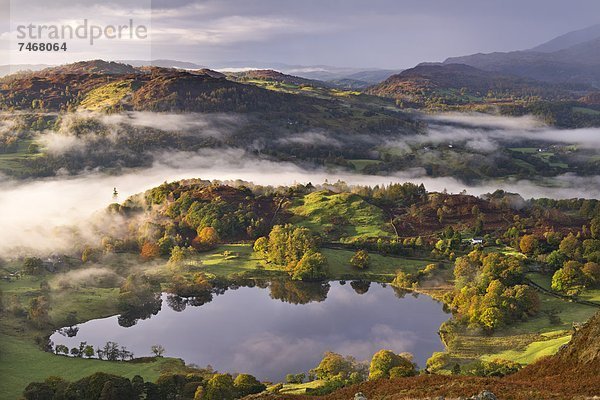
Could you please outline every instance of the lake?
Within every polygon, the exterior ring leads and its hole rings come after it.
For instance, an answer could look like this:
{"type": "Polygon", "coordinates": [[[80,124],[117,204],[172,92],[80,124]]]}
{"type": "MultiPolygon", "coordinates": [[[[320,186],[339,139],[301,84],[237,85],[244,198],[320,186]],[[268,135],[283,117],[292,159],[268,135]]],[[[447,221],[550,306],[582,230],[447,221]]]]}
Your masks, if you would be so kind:
{"type": "Polygon", "coordinates": [[[50,338],[54,343],[75,347],[82,341],[100,348],[108,341],[113,341],[133,352],[136,357],[151,355],[150,347],[158,343],[166,349],[165,356],[182,358],[188,363],[204,366],[209,364],[217,370],[224,372],[248,372],[263,380],[281,381],[289,373],[306,372],[317,365],[326,350],[368,361],[376,351],[383,349],[414,354],[416,362],[422,367],[432,352],[444,350],[437,332],[439,327],[450,316],[442,310],[442,304],[424,295],[407,294],[381,284],[361,282],[310,284],[287,281],[276,281],[264,285],[231,289],[213,297],[212,301],[196,306],[187,305],[185,299],[162,294],[162,308],[158,313],[127,327],[120,326],[118,316],[88,321],[79,325],[76,336],[69,337],[57,330],[50,338]]]}

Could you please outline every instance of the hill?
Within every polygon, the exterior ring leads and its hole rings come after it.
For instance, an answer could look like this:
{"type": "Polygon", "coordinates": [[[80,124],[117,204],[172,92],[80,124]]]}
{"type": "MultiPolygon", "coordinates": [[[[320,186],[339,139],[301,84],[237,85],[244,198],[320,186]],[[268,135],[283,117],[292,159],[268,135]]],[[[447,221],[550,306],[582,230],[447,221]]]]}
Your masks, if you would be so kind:
{"type": "Polygon", "coordinates": [[[296,107],[305,108],[311,106],[300,97],[266,90],[252,85],[245,85],[225,79],[223,75],[210,70],[187,71],[156,67],[143,67],[137,68],[124,64],[99,60],[74,63],[33,72],[11,75],[0,79],[0,108],[40,108],[50,111],[73,109],[82,106],[89,109],[110,108],[117,110],[182,111],[211,112],[247,112],[265,110],[290,110],[296,107]]]}
{"type": "Polygon", "coordinates": [[[580,30],[568,32],[533,48],[529,51],[540,52],[552,52],[565,49],[595,39],[600,38],[600,23],[580,30]]]}
{"type": "Polygon", "coordinates": [[[143,60],[119,60],[118,62],[131,65],[135,67],[151,66],[167,68],[176,68],[193,70],[196,69],[201,69],[205,68],[205,67],[196,63],[183,61],[174,60],[166,59],[157,59],[149,61],[143,60]]]}
{"type": "Polygon", "coordinates": [[[600,348],[600,311],[580,328],[576,329],[570,342],[559,350],[558,354],[543,359],[527,367],[508,379],[512,381],[532,380],[550,388],[559,388],[573,391],[573,393],[585,393],[591,395],[598,395],[600,386],[600,348]]]}
{"type": "Polygon", "coordinates": [[[265,81],[271,81],[294,85],[302,85],[320,87],[329,87],[333,85],[317,80],[308,79],[292,75],[285,74],[271,69],[265,69],[261,70],[253,70],[235,73],[231,73],[230,76],[239,81],[244,82],[256,80],[265,81]]]}
{"type": "Polygon", "coordinates": [[[535,79],[548,82],[586,84],[596,86],[600,85],[600,31],[600,25],[596,25],[589,28],[563,35],[530,50],[506,52],[497,52],[485,54],[481,53],[459,57],[452,57],[445,60],[443,64],[466,64],[480,69],[535,79]]]}
{"type": "Polygon", "coordinates": [[[554,100],[573,97],[568,88],[544,83],[531,79],[518,77],[495,72],[486,71],[464,64],[421,64],[416,67],[392,76],[380,84],[367,89],[368,93],[385,97],[390,97],[416,104],[422,106],[433,102],[449,104],[457,104],[480,103],[490,99],[510,99],[535,97],[554,100]]]}
{"type": "Polygon", "coordinates": [[[90,61],[81,61],[69,64],[47,68],[41,71],[41,75],[60,74],[82,74],[87,75],[98,74],[109,75],[113,74],[116,75],[131,74],[139,72],[135,68],[127,64],[109,61],[99,60],[92,60],[90,61]]]}
{"type": "Polygon", "coordinates": [[[0,65],[0,77],[2,77],[10,74],[24,71],[28,72],[29,71],[38,71],[49,67],[49,65],[43,64],[11,64],[7,65],[0,65]]]}

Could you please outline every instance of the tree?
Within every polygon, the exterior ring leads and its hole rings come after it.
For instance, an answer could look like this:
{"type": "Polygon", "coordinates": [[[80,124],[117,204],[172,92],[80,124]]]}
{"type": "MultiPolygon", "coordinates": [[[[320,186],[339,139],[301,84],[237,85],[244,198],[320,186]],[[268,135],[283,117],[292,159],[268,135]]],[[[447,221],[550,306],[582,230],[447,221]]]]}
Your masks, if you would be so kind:
{"type": "Polygon", "coordinates": [[[145,388],[144,379],[139,375],[135,375],[131,380],[132,388],[134,392],[137,397],[135,398],[139,399],[144,392],[145,388]]]}
{"type": "Polygon", "coordinates": [[[293,269],[291,275],[293,280],[314,281],[323,279],[327,277],[326,267],[327,265],[327,260],[321,253],[315,252],[309,252],[304,255],[293,269]]]}
{"type": "Polygon", "coordinates": [[[317,251],[317,243],[316,239],[307,228],[297,227],[288,224],[284,226],[275,225],[272,229],[269,235],[267,249],[267,259],[277,265],[286,266],[291,269],[295,267],[302,257],[308,253],[317,251]]]}
{"type": "Polygon", "coordinates": [[[353,357],[343,357],[342,355],[332,352],[326,352],[323,357],[318,366],[312,371],[318,379],[329,380],[339,376],[344,379],[348,379],[349,375],[357,370],[355,366],[356,362],[353,357]]]}
{"type": "Polygon", "coordinates": [[[174,266],[184,261],[192,255],[194,251],[194,247],[187,247],[174,246],[171,250],[171,254],[168,261],[169,265],[174,266]]]}
{"type": "Polygon", "coordinates": [[[504,314],[499,307],[487,307],[482,310],[479,320],[484,328],[489,331],[493,331],[503,324],[504,320],[504,314]]]}
{"type": "Polygon", "coordinates": [[[299,374],[287,374],[286,377],[286,383],[291,384],[302,384],[306,378],[306,376],[303,372],[299,374]]]}
{"type": "Polygon", "coordinates": [[[381,350],[375,353],[371,361],[369,371],[369,380],[373,380],[383,378],[390,378],[392,369],[393,369],[393,377],[401,377],[413,376],[417,374],[416,365],[406,357],[396,354],[389,350],[381,350]]]}
{"type": "Polygon", "coordinates": [[[47,326],[50,322],[49,314],[50,308],[48,300],[45,296],[39,296],[34,298],[30,302],[28,312],[28,317],[35,325],[39,327],[43,327],[47,326]]]}
{"type": "Polygon", "coordinates": [[[194,400],[202,400],[204,397],[204,387],[202,386],[198,386],[196,389],[194,396],[194,400]]]}
{"type": "Polygon", "coordinates": [[[248,374],[239,374],[234,381],[234,385],[239,397],[242,397],[253,394],[259,393],[266,390],[266,386],[259,381],[253,376],[248,374]]]}
{"type": "Polygon", "coordinates": [[[591,220],[590,225],[590,232],[593,239],[600,239],[600,216],[597,216],[591,220]]]}
{"type": "Polygon", "coordinates": [[[162,256],[170,256],[173,248],[177,245],[177,240],[173,237],[169,235],[165,234],[163,237],[158,240],[157,244],[159,248],[160,254],[162,256]]]}
{"type": "Polygon", "coordinates": [[[571,295],[577,295],[581,290],[585,282],[585,278],[581,268],[582,267],[580,263],[576,261],[567,261],[563,267],[555,272],[552,278],[551,288],[553,290],[571,295]]]}
{"type": "Polygon", "coordinates": [[[86,345],[83,349],[82,355],[83,354],[86,358],[90,358],[94,356],[95,355],[95,351],[92,345],[86,345]]]}
{"type": "Polygon", "coordinates": [[[558,250],[553,250],[546,258],[546,262],[551,269],[555,271],[562,267],[562,266],[565,262],[567,258],[566,257],[563,253],[558,250]]]}
{"type": "Polygon", "coordinates": [[[474,280],[476,275],[479,273],[479,262],[478,258],[477,253],[472,253],[472,256],[468,256],[462,257],[457,258],[455,262],[454,270],[455,283],[457,288],[461,288],[474,280]]]}
{"type": "Polygon", "coordinates": [[[266,256],[267,255],[268,247],[268,239],[265,237],[259,237],[255,242],[253,248],[254,251],[262,255],[262,256],[266,256]]]}
{"type": "Polygon", "coordinates": [[[154,345],[150,347],[152,352],[156,357],[162,357],[166,350],[165,349],[162,345],[154,345]]]}
{"type": "Polygon", "coordinates": [[[369,264],[369,255],[367,251],[361,249],[361,250],[356,251],[354,255],[352,256],[350,260],[350,264],[354,267],[358,269],[364,269],[368,268],[369,264]]]}
{"type": "Polygon", "coordinates": [[[593,262],[588,262],[582,266],[582,271],[585,277],[586,285],[593,288],[596,288],[600,286],[600,264],[593,262]]]}
{"type": "Polygon", "coordinates": [[[446,352],[434,352],[430,358],[426,362],[426,371],[432,373],[437,372],[443,369],[448,365],[451,360],[451,356],[446,352]]]}
{"type": "Polygon", "coordinates": [[[99,254],[94,248],[87,246],[83,250],[82,254],[81,259],[83,263],[93,262],[97,262],[99,258],[99,254]]]}
{"type": "Polygon", "coordinates": [[[28,257],[24,259],[23,268],[23,269],[26,274],[33,275],[38,275],[42,273],[43,271],[43,262],[40,258],[34,257],[28,257]]]}
{"type": "Polygon", "coordinates": [[[413,286],[417,281],[415,277],[411,274],[407,273],[403,271],[399,271],[396,276],[392,282],[392,285],[401,288],[411,289],[413,286]]]}
{"type": "Polygon", "coordinates": [[[27,400],[52,400],[54,397],[54,392],[50,386],[46,383],[32,382],[25,389],[22,396],[27,400]]]}
{"type": "Polygon", "coordinates": [[[197,387],[195,392],[194,393],[194,400],[202,400],[204,397],[204,386],[201,385],[197,387]]]}
{"type": "Polygon", "coordinates": [[[566,256],[571,259],[576,258],[578,250],[580,246],[580,243],[576,236],[570,233],[560,242],[559,248],[560,252],[566,256]]]}
{"type": "Polygon", "coordinates": [[[538,241],[534,235],[524,235],[521,239],[519,245],[520,248],[522,252],[529,255],[533,254],[536,250],[538,245],[538,241]]]}
{"type": "Polygon", "coordinates": [[[150,260],[159,257],[160,254],[160,250],[159,246],[155,243],[151,242],[145,242],[142,246],[140,253],[141,257],[145,260],[150,260]]]}
{"type": "Polygon", "coordinates": [[[193,242],[193,246],[199,250],[208,250],[213,248],[217,245],[220,240],[219,236],[216,230],[212,227],[208,226],[209,227],[204,227],[198,230],[197,235],[193,242]]]}
{"type": "Polygon", "coordinates": [[[118,343],[109,341],[104,346],[101,350],[96,353],[101,354],[106,360],[111,361],[116,361],[119,359],[120,353],[119,347],[118,343]]]}
{"type": "Polygon", "coordinates": [[[207,383],[203,397],[204,400],[233,400],[236,396],[236,392],[234,384],[234,380],[230,374],[215,374],[207,383]]]}

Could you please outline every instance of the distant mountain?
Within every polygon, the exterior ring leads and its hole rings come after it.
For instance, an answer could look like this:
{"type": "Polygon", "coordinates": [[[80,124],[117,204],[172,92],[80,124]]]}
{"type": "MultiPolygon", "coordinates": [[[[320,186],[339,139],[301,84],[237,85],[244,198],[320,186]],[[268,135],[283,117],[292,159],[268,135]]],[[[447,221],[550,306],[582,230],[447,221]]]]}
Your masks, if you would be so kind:
{"type": "Polygon", "coordinates": [[[459,57],[452,57],[445,60],[443,64],[466,64],[483,70],[492,71],[556,83],[562,82],[586,84],[600,87],[600,24],[583,30],[569,33],[548,42],[530,50],[508,52],[482,53],[459,57]]]}
{"type": "Polygon", "coordinates": [[[393,75],[398,74],[402,72],[402,70],[376,69],[378,70],[367,70],[361,71],[345,76],[344,79],[351,79],[359,81],[363,81],[372,84],[376,84],[381,82],[393,75]]]}
{"type": "Polygon", "coordinates": [[[356,90],[362,90],[368,88],[374,84],[369,82],[360,80],[345,78],[341,79],[335,79],[327,81],[329,83],[341,88],[356,90]]]}
{"type": "Polygon", "coordinates": [[[333,79],[327,81],[338,86],[350,89],[365,89],[370,86],[377,84],[385,80],[391,76],[402,72],[402,70],[388,70],[383,69],[379,70],[366,70],[357,72],[335,79],[333,79]]]}
{"type": "Polygon", "coordinates": [[[361,82],[365,82],[369,86],[383,81],[390,76],[401,72],[401,70],[377,69],[338,68],[334,67],[319,66],[321,67],[316,67],[312,70],[308,67],[303,70],[302,69],[288,70],[281,70],[287,73],[292,73],[306,78],[332,82],[332,83],[345,80],[356,83],[361,82]]]}
{"type": "Polygon", "coordinates": [[[207,68],[206,67],[192,62],[179,61],[175,60],[163,59],[157,59],[155,60],[119,60],[118,62],[131,65],[135,67],[149,66],[153,66],[165,68],[170,68],[189,69],[191,70],[207,68]]]}
{"type": "Polygon", "coordinates": [[[430,64],[422,64],[392,76],[383,82],[368,89],[367,93],[384,97],[391,97],[419,105],[434,101],[447,104],[462,104],[483,102],[487,96],[497,99],[507,98],[524,98],[534,96],[551,99],[571,97],[569,91],[561,86],[536,81],[532,79],[513,76],[496,72],[486,71],[464,64],[430,64]]]}
{"type": "Polygon", "coordinates": [[[213,66],[214,69],[228,73],[243,72],[251,70],[258,70],[273,69],[289,75],[325,82],[332,82],[342,80],[354,81],[353,84],[366,82],[366,86],[378,83],[390,76],[401,71],[397,70],[370,68],[339,67],[326,65],[293,65],[281,63],[246,61],[236,61],[221,64],[217,66],[213,66]]]}
{"type": "Polygon", "coordinates": [[[23,72],[38,71],[50,67],[50,65],[44,64],[14,64],[12,65],[0,65],[0,77],[19,72],[23,72]]]}
{"type": "Polygon", "coordinates": [[[549,53],[561,50],[583,43],[599,38],[600,38],[600,23],[580,30],[570,32],[559,36],[549,41],[530,49],[530,51],[537,52],[545,52],[549,53]]]}

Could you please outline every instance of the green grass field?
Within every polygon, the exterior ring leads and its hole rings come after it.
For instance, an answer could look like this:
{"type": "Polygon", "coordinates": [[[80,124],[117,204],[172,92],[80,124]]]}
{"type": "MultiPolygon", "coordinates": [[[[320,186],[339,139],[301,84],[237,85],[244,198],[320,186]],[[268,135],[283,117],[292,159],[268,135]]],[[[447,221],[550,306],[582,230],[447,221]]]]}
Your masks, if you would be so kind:
{"type": "MultiPolygon", "coordinates": [[[[191,274],[202,271],[206,273],[225,278],[241,274],[248,278],[263,278],[267,275],[272,276],[280,275],[288,276],[284,268],[264,261],[260,256],[253,252],[251,245],[247,244],[230,244],[221,246],[213,251],[202,253],[185,262],[181,270],[191,274]]],[[[390,282],[395,276],[397,271],[401,270],[411,273],[415,273],[432,261],[394,257],[388,257],[377,254],[370,254],[370,267],[365,270],[356,269],[350,265],[350,260],[355,251],[347,250],[322,248],[321,251],[328,261],[329,279],[333,280],[350,279],[362,279],[385,282],[390,282]]]]}
{"type": "Polygon", "coordinates": [[[573,112],[585,114],[590,115],[600,115],[600,111],[594,109],[583,107],[573,107],[572,110],[573,112]]]}
{"type": "Polygon", "coordinates": [[[136,375],[140,375],[146,380],[155,381],[162,371],[175,370],[184,367],[183,363],[178,359],[160,358],[153,362],[142,363],[122,362],[113,362],[97,360],[76,358],[55,355],[41,350],[33,344],[18,337],[5,335],[0,335],[0,375],[2,379],[2,388],[0,392],[0,400],[13,400],[19,398],[27,384],[34,381],[42,381],[49,376],[58,376],[71,381],[79,379],[97,372],[106,372],[131,378],[136,375]]]}
{"type": "Polygon", "coordinates": [[[354,167],[356,171],[363,171],[367,166],[381,163],[381,161],[380,160],[360,159],[356,159],[352,160],[348,160],[354,167]]]}
{"type": "Polygon", "coordinates": [[[532,342],[523,349],[519,350],[507,350],[491,356],[483,356],[482,360],[490,361],[496,358],[508,360],[522,364],[529,364],[537,360],[542,357],[555,354],[561,346],[569,342],[571,336],[568,331],[557,331],[540,335],[543,337],[548,339],[532,342]]]}
{"type": "Polygon", "coordinates": [[[20,172],[27,172],[25,169],[24,162],[28,160],[33,159],[40,156],[40,153],[31,153],[29,149],[30,144],[34,144],[34,140],[21,140],[16,151],[17,152],[0,154],[0,171],[4,172],[10,175],[19,175],[20,172]]]}
{"type": "MultiPolygon", "coordinates": [[[[550,275],[546,275],[538,273],[530,273],[526,275],[530,279],[535,283],[551,291],[551,284],[552,278],[550,275]]],[[[600,289],[585,289],[579,294],[578,298],[582,300],[590,301],[600,303],[600,289]]]]}
{"type": "Polygon", "coordinates": [[[490,359],[502,357],[508,357],[519,358],[521,362],[543,355],[553,354],[563,344],[568,340],[564,338],[572,328],[574,322],[581,323],[586,321],[597,312],[598,308],[562,300],[545,294],[540,294],[541,310],[536,316],[525,321],[505,327],[490,335],[464,328],[458,329],[452,333],[456,336],[448,343],[448,350],[450,354],[458,359],[473,359],[483,357],[490,359]]]}
{"type": "Polygon", "coordinates": [[[363,279],[375,281],[390,282],[396,275],[399,270],[413,274],[431,262],[427,260],[419,260],[391,257],[387,257],[377,254],[369,254],[370,266],[365,270],[358,270],[350,265],[350,260],[355,252],[349,250],[327,249],[322,249],[322,252],[326,257],[328,261],[329,274],[333,280],[346,279],[363,279]]]}
{"type": "Polygon", "coordinates": [[[246,277],[251,278],[259,278],[264,277],[265,273],[284,274],[285,268],[268,263],[255,253],[250,244],[226,244],[220,246],[216,249],[211,251],[201,253],[184,262],[184,269],[191,273],[196,272],[203,272],[224,278],[228,278],[235,274],[237,275],[242,274],[246,277]]]}
{"type": "Polygon", "coordinates": [[[284,384],[283,387],[279,392],[279,394],[290,395],[300,395],[305,394],[307,389],[314,389],[319,387],[323,385],[325,381],[319,380],[315,380],[313,381],[307,382],[300,384],[284,384]]]}
{"type": "Polygon", "coordinates": [[[306,196],[289,209],[297,217],[292,221],[298,225],[307,227],[316,232],[325,232],[329,237],[343,241],[350,241],[355,239],[373,237],[389,237],[391,233],[383,230],[386,224],[382,210],[364,201],[360,196],[347,193],[338,194],[325,192],[314,192],[306,196]]]}

